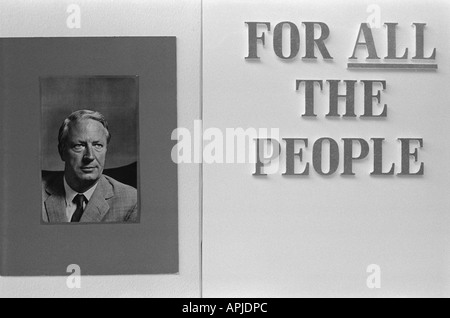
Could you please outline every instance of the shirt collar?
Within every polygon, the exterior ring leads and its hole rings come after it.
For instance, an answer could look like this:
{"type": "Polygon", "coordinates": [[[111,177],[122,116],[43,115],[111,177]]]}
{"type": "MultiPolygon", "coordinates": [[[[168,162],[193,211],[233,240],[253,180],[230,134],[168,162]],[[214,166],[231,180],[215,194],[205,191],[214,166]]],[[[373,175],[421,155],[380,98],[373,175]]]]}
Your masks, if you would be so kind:
{"type": "MultiPolygon", "coordinates": [[[[74,191],[68,184],[65,177],[64,178],[64,184],[66,203],[67,205],[71,205],[76,195],[81,194],[78,192],[74,191]]],[[[86,197],[87,201],[91,201],[90,200],[98,184],[98,181],[95,185],[85,192],[84,193],[80,193],[82,194],[86,197]]]]}

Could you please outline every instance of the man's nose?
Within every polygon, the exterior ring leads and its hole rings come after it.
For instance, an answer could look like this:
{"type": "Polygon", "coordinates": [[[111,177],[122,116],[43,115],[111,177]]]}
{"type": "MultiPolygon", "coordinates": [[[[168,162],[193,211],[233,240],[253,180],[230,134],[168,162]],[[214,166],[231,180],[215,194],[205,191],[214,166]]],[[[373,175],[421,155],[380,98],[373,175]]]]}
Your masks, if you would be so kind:
{"type": "Polygon", "coordinates": [[[87,145],[85,149],[85,153],[84,154],[83,159],[87,161],[93,161],[95,159],[92,145],[87,145]]]}

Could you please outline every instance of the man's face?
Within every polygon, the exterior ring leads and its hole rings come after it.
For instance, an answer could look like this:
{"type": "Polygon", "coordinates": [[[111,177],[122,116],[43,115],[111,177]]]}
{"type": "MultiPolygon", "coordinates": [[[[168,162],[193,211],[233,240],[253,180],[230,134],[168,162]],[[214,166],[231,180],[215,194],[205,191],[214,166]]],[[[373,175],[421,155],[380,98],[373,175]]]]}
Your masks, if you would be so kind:
{"type": "Polygon", "coordinates": [[[64,151],[63,150],[62,158],[65,163],[65,176],[68,183],[75,191],[84,192],[95,184],[99,179],[103,172],[107,150],[107,131],[101,123],[95,120],[89,119],[86,119],[73,123],[69,127],[69,131],[64,151]]]}

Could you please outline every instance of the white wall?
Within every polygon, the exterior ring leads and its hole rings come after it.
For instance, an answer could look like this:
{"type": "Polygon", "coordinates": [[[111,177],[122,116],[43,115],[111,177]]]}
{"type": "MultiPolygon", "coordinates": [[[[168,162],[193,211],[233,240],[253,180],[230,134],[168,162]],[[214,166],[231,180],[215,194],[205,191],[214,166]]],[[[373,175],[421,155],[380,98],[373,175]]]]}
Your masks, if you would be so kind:
{"type": "MultiPolygon", "coordinates": [[[[425,177],[370,177],[373,151],[367,159],[355,165],[356,177],[321,177],[312,170],[309,177],[291,178],[280,176],[283,171],[265,178],[252,176],[254,165],[209,164],[204,166],[204,294],[208,297],[359,296],[450,296],[449,224],[450,150],[448,139],[450,134],[449,47],[448,41],[450,5],[448,1],[360,1],[310,0],[218,1],[209,0],[204,7],[204,128],[217,127],[223,130],[228,127],[280,128],[281,137],[301,137],[310,139],[310,145],[304,159],[310,161],[312,144],[317,138],[328,136],[339,140],[344,137],[386,137],[386,163],[400,161],[398,137],[423,137],[425,144],[419,155],[426,168],[425,177]],[[413,22],[427,22],[426,48],[438,48],[438,72],[390,71],[348,71],[345,66],[352,53],[360,23],[366,22],[368,15],[366,10],[370,4],[380,5],[382,22],[399,22],[398,41],[399,49],[408,46],[414,54],[414,35],[413,22]],[[324,92],[315,94],[320,116],[316,119],[301,119],[305,95],[295,91],[295,79],[379,79],[387,81],[387,90],[382,93],[382,102],[388,104],[388,118],[383,120],[325,119],[324,115],[328,104],[328,84],[324,83],[324,92]],[[272,29],[278,22],[287,21],[295,22],[300,30],[302,53],[304,49],[304,33],[301,21],[319,21],[327,23],[331,31],[327,45],[334,58],[333,62],[307,62],[300,59],[283,63],[272,51],[272,32],[266,32],[266,48],[259,44],[260,62],[246,62],[244,58],[247,54],[247,28],[244,21],[272,22],[272,29]],[[381,289],[370,290],[366,285],[366,268],[370,263],[381,266],[381,289]]],[[[385,31],[384,27],[374,34],[382,57],[386,56],[385,31]]],[[[362,90],[360,83],[357,87],[357,112],[361,113],[362,90]]]]}
{"type": "MultiPolygon", "coordinates": [[[[0,37],[123,36],[177,36],[178,74],[178,118],[179,126],[192,128],[194,119],[200,118],[200,0],[155,0],[149,1],[141,0],[125,1],[103,0],[99,1],[65,0],[25,1],[5,0],[0,2],[0,37]],[[71,4],[78,4],[81,8],[81,29],[70,29],[66,27],[67,7],[71,4]]],[[[179,166],[179,214],[180,270],[179,275],[101,277],[82,277],[82,289],[67,289],[65,277],[47,278],[0,278],[0,296],[5,297],[141,297],[198,297],[200,293],[200,276],[199,181],[199,165],[179,166]]]]}

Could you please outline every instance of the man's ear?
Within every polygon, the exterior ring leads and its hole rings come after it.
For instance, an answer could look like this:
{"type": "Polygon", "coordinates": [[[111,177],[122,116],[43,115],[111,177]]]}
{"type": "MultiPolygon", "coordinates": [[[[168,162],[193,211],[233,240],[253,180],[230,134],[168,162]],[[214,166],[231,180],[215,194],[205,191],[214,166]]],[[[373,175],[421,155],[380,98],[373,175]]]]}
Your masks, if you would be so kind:
{"type": "Polygon", "coordinates": [[[65,158],[65,147],[58,147],[58,151],[61,159],[64,163],[66,161],[65,158]]]}

